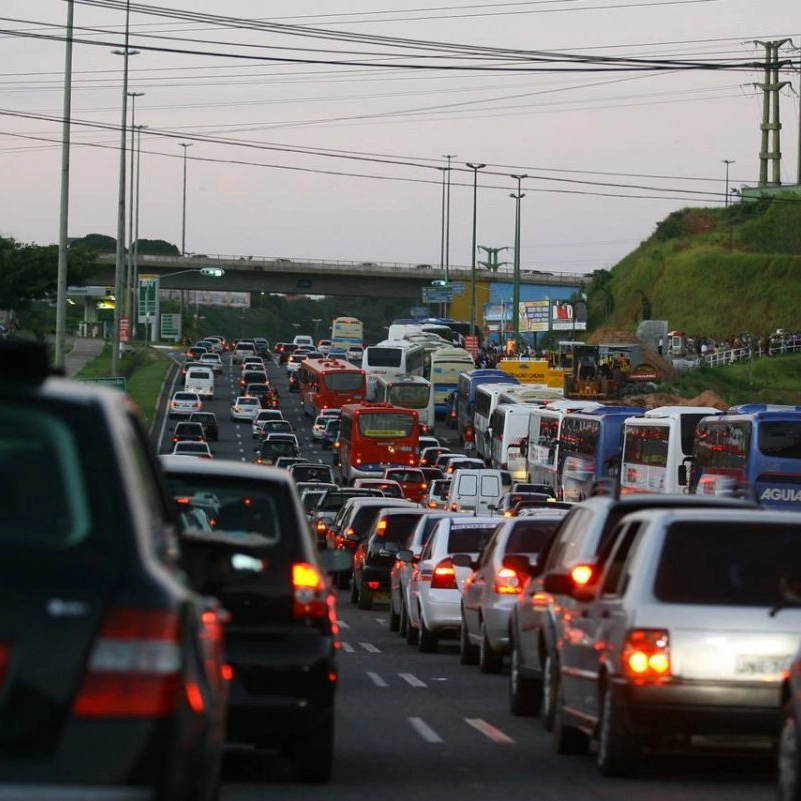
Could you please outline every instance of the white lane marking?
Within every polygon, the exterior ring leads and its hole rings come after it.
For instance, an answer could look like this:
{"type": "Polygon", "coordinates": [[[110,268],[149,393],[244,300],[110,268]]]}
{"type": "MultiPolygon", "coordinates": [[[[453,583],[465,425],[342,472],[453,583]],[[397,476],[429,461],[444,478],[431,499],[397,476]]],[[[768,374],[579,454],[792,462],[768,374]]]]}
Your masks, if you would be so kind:
{"type": "Polygon", "coordinates": [[[425,682],[418,678],[414,674],[408,673],[399,673],[398,676],[408,683],[411,687],[420,687],[424,688],[428,686],[425,682]]]}
{"type": "Polygon", "coordinates": [[[388,683],[378,674],[374,672],[367,672],[366,676],[367,675],[374,684],[378,687],[389,687],[388,683]]]}
{"type": "Polygon", "coordinates": [[[341,648],[344,652],[349,653],[354,653],[355,651],[354,646],[347,642],[342,641],[344,642],[341,642],[341,648]]]}
{"type": "Polygon", "coordinates": [[[380,625],[384,626],[388,625],[386,619],[382,618],[375,618],[376,622],[380,625]]]}
{"type": "Polygon", "coordinates": [[[427,742],[432,743],[440,743],[444,740],[421,718],[415,717],[411,717],[407,719],[414,730],[427,742]]]}
{"type": "Polygon", "coordinates": [[[351,628],[349,624],[345,621],[341,620],[338,619],[336,622],[340,629],[347,629],[351,628]]]}
{"type": "Polygon", "coordinates": [[[500,744],[513,744],[514,740],[498,729],[482,719],[476,719],[466,718],[465,720],[468,724],[493,741],[500,744]]]}
{"type": "Polygon", "coordinates": [[[370,653],[381,653],[381,650],[376,646],[371,643],[365,642],[360,642],[359,645],[366,651],[370,653]]]}

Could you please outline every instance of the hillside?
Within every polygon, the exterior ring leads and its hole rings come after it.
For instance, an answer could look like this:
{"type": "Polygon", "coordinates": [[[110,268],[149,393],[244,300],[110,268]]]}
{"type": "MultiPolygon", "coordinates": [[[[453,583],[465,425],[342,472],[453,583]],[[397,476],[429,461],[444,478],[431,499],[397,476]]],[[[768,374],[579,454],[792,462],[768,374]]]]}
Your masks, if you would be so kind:
{"type": "Polygon", "coordinates": [[[589,289],[590,322],[594,326],[634,331],[644,312],[653,319],[666,319],[671,327],[693,334],[719,338],[746,332],[763,336],[779,328],[801,330],[801,196],[788,194],[769,201],[741,202],[724,209],[684,209],[673,213],[657,225],[654,234],[598,281],[597,274],[589,289]]]}

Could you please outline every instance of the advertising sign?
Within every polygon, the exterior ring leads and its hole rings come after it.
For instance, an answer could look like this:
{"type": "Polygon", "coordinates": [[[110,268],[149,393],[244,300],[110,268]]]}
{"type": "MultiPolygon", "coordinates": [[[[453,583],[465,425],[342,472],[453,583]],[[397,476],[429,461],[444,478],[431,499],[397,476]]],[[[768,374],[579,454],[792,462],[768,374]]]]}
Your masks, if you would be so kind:
{"type": "Polygon", "coordinates": [[[555,301],[552,308],[552,314],[551,329],[555,331],[585,331],[587,327],[586,314],[586,304],[579,302],[574,305],[567,301],[555,301]]]}
{"type": "Polygon", "coordinates": [[[529,301],[519,302],[519,328],[520,332],[546,332],[549,330],[550,316],[550,300],[529,301]]]}

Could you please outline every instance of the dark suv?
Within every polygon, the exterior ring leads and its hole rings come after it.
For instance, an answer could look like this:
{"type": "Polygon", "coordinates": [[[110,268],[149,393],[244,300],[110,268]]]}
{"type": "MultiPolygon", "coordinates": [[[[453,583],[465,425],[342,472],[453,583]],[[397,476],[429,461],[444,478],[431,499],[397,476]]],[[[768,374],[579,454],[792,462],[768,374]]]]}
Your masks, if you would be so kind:
{"type": "Polygon", "coordinates": [[[27,343],[0,341],[0,623],[0,798],[155,798],[210,801],[217,798],[227,692],[222,635],[223,615],[216,602],[187,588],[178,534],[179,517],[140,419],[125,394],[48,375],[47,349],[27,343]]]}
{"type": "Polygon", "coordinates": [[[218,441],[219,437],[219,429],[217,419],[214,412],[193,412],[189,417],[188,422],[201,424],[205,433],[206,440],[211,441],[218,441]]]}
{"type": "Polygon", "coordinates": [[[196,547],[186,565],[191,582],[221,600],[231,617],[227,630],[226,658],[232,669],[227,741],[265,748],[278,748],[292,760],[296,779],[327,783],[332,772],[334,705],[337,672],[336,603],[327,571],[350,559],[337,552],[318,554],[293,482],[285,471],[223,460],[209,461],[166,456],[161,462],[175,498],[206,504],[214,523],[214,533],[198,532],[196,547]]]}

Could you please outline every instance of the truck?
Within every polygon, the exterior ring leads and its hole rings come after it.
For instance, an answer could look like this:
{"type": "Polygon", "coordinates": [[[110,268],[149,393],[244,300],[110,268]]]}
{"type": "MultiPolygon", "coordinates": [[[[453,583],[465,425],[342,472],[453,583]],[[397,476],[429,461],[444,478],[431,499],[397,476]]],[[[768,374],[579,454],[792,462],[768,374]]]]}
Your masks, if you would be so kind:
{"type": "Polygon", "coordinates": [[[654,365],[644,361],[639,343],[611,343],[595,345],[580,345],[575,347],[571,366],[564,376],[564,398],[605,401],[621,398],[627,395],[655,391],[654,383],[664,379],[664,372],[660,365],[654,365]]]}

